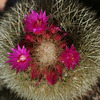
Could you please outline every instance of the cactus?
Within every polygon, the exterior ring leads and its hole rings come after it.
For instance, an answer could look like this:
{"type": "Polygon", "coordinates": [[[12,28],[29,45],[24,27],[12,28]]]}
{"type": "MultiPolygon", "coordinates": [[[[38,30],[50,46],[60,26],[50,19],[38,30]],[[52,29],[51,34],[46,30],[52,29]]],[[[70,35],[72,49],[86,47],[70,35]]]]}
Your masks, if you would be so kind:
{"type": "MultiPolygon", "coordinates": [[[[83,94],[84,96],[87,91],[87,90],[91,90],[91,86],[95,85],[99,76],[100,72],[100,55],[99,51],[100,47],[100,36],[99,32],[100,32],[99,20],[95,18],[96,14],[88,8],[84,7],[83,5],[73,1],[74,0],[53,0],[52,1],[42,0],[45,1],[45,5],[43,2],[39,1],[36,2],[32,0],[23,0],[19,2],[7,12],[5,14],[3,18],[1,19],[0,24],[0,53],[1,57],[0,66],[0,77],[3,81],[3,82],[7,84],[7,87],[11,89],[12,91],[17,93],[17,95],[23,98],[27,98],[29,100],[36,100],[34,99],[41,100],[50,100],[48,99],[55,100],[70,100],[77,99],[77,97],[81,97],[83,94]],[[34,85],[36,82],[30,78],[30,73],[26,72],[19,72],[17,75],[15,70],[11,70],[9,64],[5,63],[8,59],[7,57],[8,55],[7,53],[11,52],[11,48],[14,48],[20,40],[22,40],[25,35],[23,20],[25,19],[25,14],[29,15],[28,14],[31,10],[32,9],[38,12],[42,9],[41,8],[46,11],[48,15],[50,15],[49,23],[55,23],[64,31],[69,33],[69,37],[72,43],[73,43],[80,54],[81,59],[80,63],[81,67],[77,66],[74,70],[67,70],[65,71],[63,76],[64,80],[62,83],[59,78],[58,81],[55,85],[48,85],[46,81],[47,80],[43,80],[39,86],[34,85]],[[50,6],[49,4],[50,1],[50,6]]],[[[44,45],[46,45],[45,42],[44,45]]]]}

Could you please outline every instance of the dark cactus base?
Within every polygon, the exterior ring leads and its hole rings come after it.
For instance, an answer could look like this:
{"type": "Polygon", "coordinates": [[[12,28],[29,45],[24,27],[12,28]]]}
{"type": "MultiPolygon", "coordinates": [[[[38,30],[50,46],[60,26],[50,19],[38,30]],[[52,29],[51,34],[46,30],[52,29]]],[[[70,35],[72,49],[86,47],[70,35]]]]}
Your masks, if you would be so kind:
{"type": "Polygon", "coordinates": [[[3,87],[1,91],[0,89],[0,100],[24,100],[20,98],[16,96],[17,95],[13,93],[12,94],[10,90],[4,87],[3,87]]]}
{"type": "Polygon", "coordinates": [[[97,15],[99,18],[100,14],[100,0],[78,0],[81,2],[85,4],[86,6],[91,7],[92,7],[92,9],[97,11],[97,15]]]}

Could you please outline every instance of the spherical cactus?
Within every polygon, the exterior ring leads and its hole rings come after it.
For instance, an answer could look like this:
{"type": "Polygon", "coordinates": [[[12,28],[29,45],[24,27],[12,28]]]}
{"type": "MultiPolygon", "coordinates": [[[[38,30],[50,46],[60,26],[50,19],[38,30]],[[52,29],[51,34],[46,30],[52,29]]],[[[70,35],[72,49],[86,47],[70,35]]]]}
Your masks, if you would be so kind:
{"type": "Polygon", "coordinates": [[[99,20],[95,18],[95,13],[90,11],[89,9],[72,0],[54,0],[50,1],[44,0],[45,4],[39,0],[40,1],[28,0],[22,0],[15,5],[15,7],[12,7],[11,10],[6,13],[0,22],[0,53],[1,57],[0,66],[0,77],[7,86],[9,88],[14,92],[17,92],[18,96],[25,98],[29,100],[50,100],[48,99],[55,100],[72,100],[85,94],[87,90],[90,90],[92,85],[94,85],[97,81],[97,79],[100,74],[100,45],[100,36],[99,32],[100,32],[99,20]]]}

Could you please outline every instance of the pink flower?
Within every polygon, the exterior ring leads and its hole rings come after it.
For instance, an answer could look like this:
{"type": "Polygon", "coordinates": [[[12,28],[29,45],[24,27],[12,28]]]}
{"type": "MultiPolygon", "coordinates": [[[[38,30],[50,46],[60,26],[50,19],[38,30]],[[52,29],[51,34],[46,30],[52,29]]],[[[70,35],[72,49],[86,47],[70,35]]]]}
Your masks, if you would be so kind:
{"type": "Polygon", "coordinates": [[[32,15],[30,12],[28,17],[28,15],[24,15],[26,16],[26,20],[22,20],[24,21],[26,26],[25,27],[25,31],[29,33],[32,32],[37,35],[41,35],[46,31],[44,30],[48,29],[47,25],[48,23],[47,22],[49,18],[49,16],[46,16],[46,13],[45,10],[43,14],[42,9],[39,14],[31,9],[32,15]]]}
{"type": "Polygon", "coordinates": [[[18,44],[18,50],[13,48],[12,49],[13,53],[7,53],[11,56],[7,57],[11,59],[10,60],[6,62],[9,63],[11,63],[9,64],[13,66],[10,68],[15,69],[16,67],[17,72],[16,73],[20,72],[19,71],[19,70],[24,71],[28,68],[30,61],[32,60],[30,56],[29,51],[25,50],[27,49],[23,47],[25,46],[22,47],[22,50],[18,44]]]}
{"type": "Polygon", "coordinates": [[[47,33],[45,33],[45,37],[46,39],[50,39],[51,35],[49,32],[47,33]]]}
{"type": "Polygon", "coordinates": [[[48,70],[48,68],[45,68],[40,71],[39,67],[34,63],[32,64],[31,65],[31,79],[39,78],[37,79],[39,80],[38,83],[35,85],[39,85],[43,78],[46,76],[47,83],[51,85],[57,84],[56,83],[57,81],[59,77],[60,77],[63,82],[62,76],[63,66],[62,65],[58,65],[54,66],[56,67],[56,70],[48,70]]]}
{"type": "Polygon", "coordinates": [[[73,70],[75,67],[75,65],[79,65],[79,62],[81,59],[79,55],[81,54],[79,53],[75,50],[73,43],[70,49],[66,46],[66,50],[62,53],[61,54],[60,58],[59,58],[62,63],[64,63],[64,64],[68,69],[72,68],[73,70]]]}
{"type": "Polygon", "coordinates": [[[62,48],[64,48],[69,45],[68,44],[66,41],[62,41],[60,47],[62,48]]]}
{"type": "Polygon", "coordinates": [[[59,27],[52,24],[50,27],[50,32],[53,33],[57,33],[58,31],[62,31],[61,30],[59,27]]]}
{"type": "Polygon", "coordinates": [[[62,76],[63,66],[62,65],[56,65],[56,68],[60,76],[61,74],[62,76]]]}
{"type": "Polygon", "coordinates": [[[31,43],[35,42],[35,36],[34,38],[33,34],[29,33],[26,35],[26,41],[31,42],[31,43]]]}
{"type": "Polygon", "coordinates": [[[56,35],[55,33],[54,40],[56,41],[60,41],[62,38],[60,34],[58,32],[56,35]]]}
{"type": "Polygon", "coordinates": [[[58,71],[59,75],[59,76],[63,82],[62,76],[63,68],[63,66],[61,65],[56,65],[56,70],[58,71]]]}
{"type": "Polygon", "coordinates": [[[31,64],[31,69],[32,69],[31,74],[31,76],[32,74],[31,79],[37,78],[35,77],[39,77],[40,73],[39,68],[35,65],[37,64],[31,64]]]}
{"type": "Polygon", "coordinates": [[[70,33],[65,32],[67,33],[63,33],[62,39],[63,38],[64,38],[70,33]]]}
{"type": "Polygon", "coordinates": [[[47,79],[48,84],[52,85],[56,84],[57,80],[58,80],[58,76],[56,72],[54,71],[49,71],[51,72],[47,73],[46,79],[47,79]]]}

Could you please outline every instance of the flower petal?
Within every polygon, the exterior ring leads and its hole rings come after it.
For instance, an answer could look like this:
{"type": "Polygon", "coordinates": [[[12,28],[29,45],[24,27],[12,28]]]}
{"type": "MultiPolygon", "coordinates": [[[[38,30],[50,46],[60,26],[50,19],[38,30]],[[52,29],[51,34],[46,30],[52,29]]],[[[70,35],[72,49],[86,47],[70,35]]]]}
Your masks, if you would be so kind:
{"type": "Polygon", "coordinates": [[[47,79],[48,84],[54,85],[54,83],[55,85],[58,79],[58,75],[55,73],[57,72],[51,71],[47,74],[46,80],[47,79]]]}

